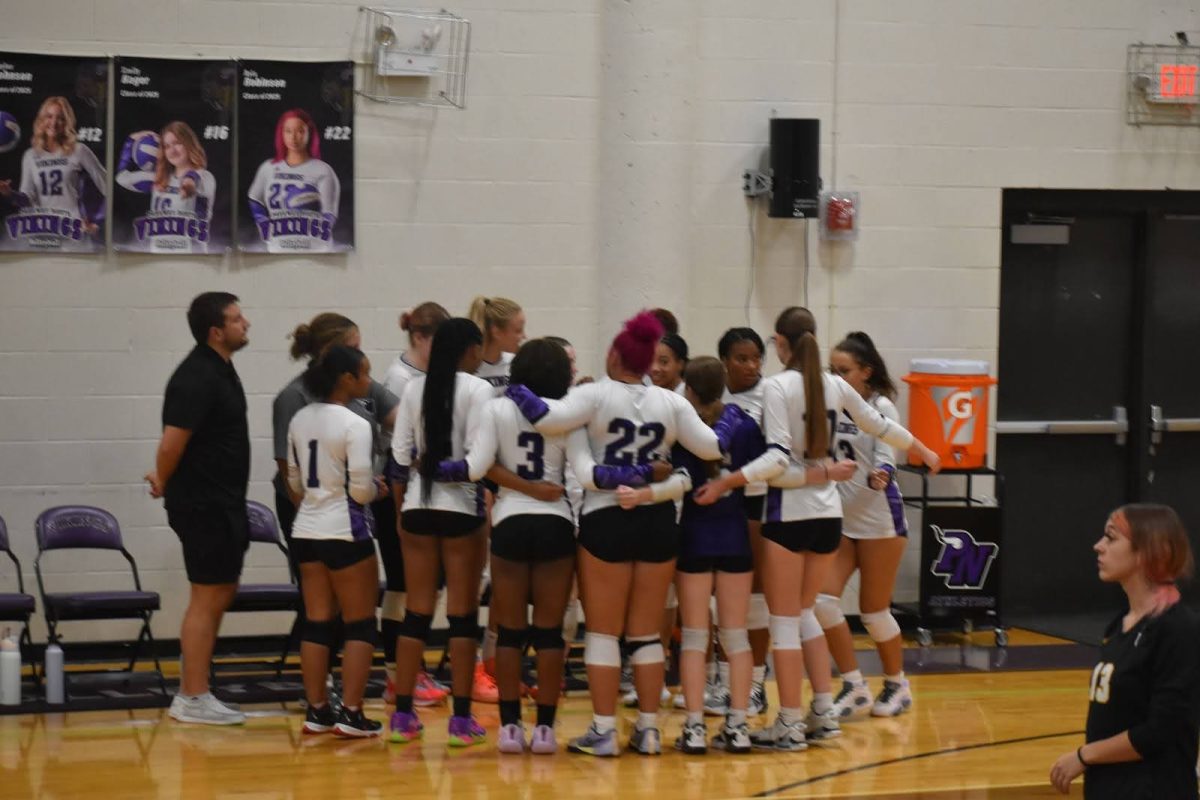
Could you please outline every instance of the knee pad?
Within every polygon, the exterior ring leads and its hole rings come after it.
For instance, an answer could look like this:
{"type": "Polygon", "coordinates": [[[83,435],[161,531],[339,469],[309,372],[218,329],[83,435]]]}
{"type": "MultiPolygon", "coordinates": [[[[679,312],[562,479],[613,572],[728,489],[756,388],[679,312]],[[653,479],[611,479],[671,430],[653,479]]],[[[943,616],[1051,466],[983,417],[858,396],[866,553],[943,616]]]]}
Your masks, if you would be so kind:
{"type": "Polygon", "coordinates": [[[695,652],[706,652],[710,639],[710,635],[708,629],[690,628],[684,627],[681,631],[681,642],[680,649],[684,652],[690,651],[695,652]]]}
{"type": "Polygon", "coordinates": [[[764,594],[760,593],[751,593],[747,617],[747,628],[750,630],[758,630],[767,629],[769,622],[769,613],[764,594]]]}
{"type": "Polygon", "coordinates": [[[840,598],[832,595],[818,594],[814,608],[816,617],[822,628],[826,630],[836,627],[846,621],[841,606],[840,598]]]}
{"type": "Polygon", "coordinates": [[[801,650],[800,624],[800,617],[788,617],[771,614],[769,618],[769,627],[773,650],[801,650]]]}
{"type": "Polygon", "coordinates": [[[479,634],[478,616],[477,612],[460,615],[447,615],[447,619],[449,624],[448,631],[448,638],[467,638],[474,639],[478,638],[479,634]]]}
{"type": "Polygon", "coordinates": [[[427,641],[432,623],[432,615],[421,613],[408,609],[399,627],[399,636],[425,642],[427,641]]]}
{"type": "Polygon", "coordinates": [[[647,664],[662,664],[665,660],[665,654],[659,637],[656,633],[644,636],[627,638],[627,649],[629,656],[629,660],[632,665],[647,664]]]}
{"type": "Polygon", "coordinates": [[[588,665],[619,668],[621,664],[620,644],[616,636],[588,631],[585,634],[585,650],[584,661],[588,665]]]}
{"type": "Polygon", "coordinates": [[[346,641],[360,641],[375,646],[378,642],[378,634],[375,617],[370,617],[345,623],[344,633],[346,641]]]}
{"type": "Polygon", "coordinates": [[[899,625],[889,610],[861,614],[860,618],[869,635],[873,641],[879,643],[889,641],[901,633],[899,625]]]}
{"type": "Polygon", "coordinates": [[[750,644],[746,628],[720,628],[718,631],[718,637],[724,652],[727,657],[750,650],[750,644]]]}
{"type": "Polygon", "coordinates": [[[528,629],[524,628],[511,628],[497,625],[497,634],[496,647],[511,648],[523,651],[525,647],[528,636],[528,629]]]}
{"type": "Polygon", "coordinates": [[[389,591],[385,591],[381,609],[381,618],[384,620],[394,620],[399,621],[404,618],[405,610],[406,593],[402,592],[389,591]]]}
{"type": "Polygon", "coordinates": [[[799,628],[802,642],[822,637],[825,635],[822,627],[815,614],[814,609],[811,607],[803,609],[800,616],[800,626],[799,628]]]}
{"type": "Polygon", "coordinates": [[[560,628],[556,627],[544,627],[532,626],[529,630],[529,642],[536,651],[540,652],[544,650],[563,650],[565,646],[565,641],[560,628]]]}
{"type": "Polygon", "coordinates": [[[303,622],[301,640],[331,649],[334,643],[336,627],[334,620],[312,620],[306,618],[303,622]]]}

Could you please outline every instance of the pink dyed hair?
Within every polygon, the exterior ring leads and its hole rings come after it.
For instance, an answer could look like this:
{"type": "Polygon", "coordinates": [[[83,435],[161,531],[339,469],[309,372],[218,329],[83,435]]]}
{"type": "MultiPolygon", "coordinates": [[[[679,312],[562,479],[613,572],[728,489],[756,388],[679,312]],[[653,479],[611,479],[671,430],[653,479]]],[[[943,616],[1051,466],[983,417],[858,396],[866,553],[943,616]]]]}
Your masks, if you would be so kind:
{"type": "Polygon", "coordinates": [[[309,155],[313,158],[321,159],[319,133],[314,121],[307,111],[295,107],[283,113],[278,120],[275,135],[275,162],[283,161],[287,155],[287,149],[283,140],[283,127],[287,120],[294,118],[299,119],[306,125],[309,135],[308,143],[309,155]]]}
{"type": "Polygon", "coordinates": [[[622,365],[629,371],[644,376],[653,362],[657,343],[663,337],[663,326],[651,311],[642,311],[624,323],[623,329],[613,340],[612,349],[616,351],[621,360],[622,365]]]}
{"type": "Polygon", "coordinates": [[[1176,581],[1190,577],[1194,568],[1194,561],[1186,531],[1176,512],[1168,506],[1155,504],[1128,504],[1114,511],[1111,518],[1116,528],[1130,539],[1133,550],[1141,556],[1143,573],[1152,585],[1155,601],[1154,616],[1158,615],[1179,601],[1181,596],[1176,581]]]}

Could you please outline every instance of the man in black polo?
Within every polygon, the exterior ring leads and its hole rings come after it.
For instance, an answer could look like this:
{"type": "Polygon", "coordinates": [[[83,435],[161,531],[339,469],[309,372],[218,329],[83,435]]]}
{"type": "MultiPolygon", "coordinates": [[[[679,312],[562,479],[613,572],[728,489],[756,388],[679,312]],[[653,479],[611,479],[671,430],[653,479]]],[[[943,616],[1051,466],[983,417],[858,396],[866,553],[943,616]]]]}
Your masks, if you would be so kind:
{"type": "Polygon", "coordinates": [[[220,702],[209,692],[208,677],[219,624],[236,591],[249,538],[246,502],[250,457],[246,396],[230,358],[247,344],[248,323],[232,293],[208,292],[196,297],[188,308],[188,323],[197,345],[172,374],[166,388],[162,414],[163,432],[156,458],[156,469],[146,475],[152,497],[164,497],[169,523],[180,539],[191,592],[180,635],[182,659],[181,688],[171,704],[170,715],[177,721],[221,725],[242,724],[246,716],[220,702]]]}

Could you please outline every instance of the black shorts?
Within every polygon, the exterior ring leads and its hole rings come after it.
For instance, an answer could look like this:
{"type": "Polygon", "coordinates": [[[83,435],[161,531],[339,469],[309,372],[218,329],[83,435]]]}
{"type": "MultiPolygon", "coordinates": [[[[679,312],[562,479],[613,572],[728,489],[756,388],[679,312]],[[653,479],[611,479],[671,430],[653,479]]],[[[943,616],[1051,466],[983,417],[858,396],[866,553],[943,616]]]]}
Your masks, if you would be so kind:
{"type": "Polygon", "coordinates": [[[340,540],[293,538],[291,543],[292,551],[297,562],[301,564],[315,562],[321,563],[331,570],[339,570],[347,568],[375,555],[375,546],[373,540],[340,540]]]}
{"type": "Polygon", "coordinates": [[[690,556],[683,555],[678,558],[676,566],[678,572],[701,574],[714,572],[737,573],[753,572],[753,560],[751,555],[690,556]]]}
{"type": "Polygon", "coordinates": [[[484,518],[465,513],[432,509],[414,509],[401,512],[401,526],[405,532],[417,535],[437,536],[451,538],[463,536],[477,532],[485,522],[484,518]]]}
{"type": "Polygon", "coordinates": [[[743,505],[747,520],[751,522],[763,522],[766,495],[758,495],[756,496],[743,496],[743,505]]]}
{"type": "Polygon", "coordinates": [[[811,552],[815,554],[827,554],[835,552],[840,545],[842,526],[842,518],[836,517],[802,520],[764,523],[762,532],[763,538],[774,542],[793,552],[811,552]]]}
{"type": "Polygon", "coordinates": [[[237,584],[241,576],[245,552],[249,545],[249,524],[247,510],[243,507],[231,509],[212,507],[168,510],[168,522],[182,543],[185,568],[189,583],[209,585],[237,584]]]}
{"type": "Polygon", "coordinates": [[[576,548],[575,529],[572,521],[554,514],[521,514],[508,517],[492,528],[490,549],[493,555],[503,559],[524,563],[535,563],[563,559],[574,555],[576,548]]]}
{"type": "Polygon", "coordinates": [[[649,506],[639,506],[628,511],[616,506],[601,509],[585,514],[580,521],[579,545],[597,558],[610,563],[638,562],[663,563],[674,559],[678,556],[681,535],[676,520],[675,504],[669,501],[649,506]]]}
{"type": "Polygon", "coordinates": [[[399,592],[406,591],[405,584],[403,556],[397,528],[394,498],[388,497],[370,504],[375,523],[373,533],[377,542],[388,591],[399,592]]]}

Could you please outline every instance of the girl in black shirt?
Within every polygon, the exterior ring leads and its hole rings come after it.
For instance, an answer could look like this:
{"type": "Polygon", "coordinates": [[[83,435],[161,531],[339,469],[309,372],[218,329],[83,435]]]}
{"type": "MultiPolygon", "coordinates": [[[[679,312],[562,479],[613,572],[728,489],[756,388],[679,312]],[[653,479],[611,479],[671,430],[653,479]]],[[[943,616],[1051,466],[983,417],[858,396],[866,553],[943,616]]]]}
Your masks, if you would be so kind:
{"type": "Polygon", "coordinates": [[[1121,507],[1110,516],[1100,540],[1094,546],[1100,580],[1120,583],[1127,597],[1129,611],[1112,622],[1106,632],[1098,662],[1091,675],[1085,745],[1055,761],[1050,774],[1051,783],[1065,794],[1074,778],[1084,774],[1084,798],[1134,800],[1142,798],[1195,798],[1198,794],[1196,769],[1200,720],[1200,642],[1196,616],[1181,603],[1176,581],[1191,574],[1193,560],[1186,533],[1175,511],[1163,505],[1134,504],[1121,507]]]}

